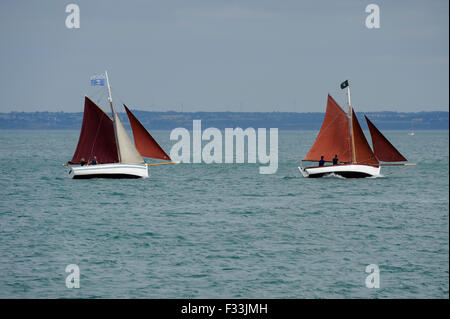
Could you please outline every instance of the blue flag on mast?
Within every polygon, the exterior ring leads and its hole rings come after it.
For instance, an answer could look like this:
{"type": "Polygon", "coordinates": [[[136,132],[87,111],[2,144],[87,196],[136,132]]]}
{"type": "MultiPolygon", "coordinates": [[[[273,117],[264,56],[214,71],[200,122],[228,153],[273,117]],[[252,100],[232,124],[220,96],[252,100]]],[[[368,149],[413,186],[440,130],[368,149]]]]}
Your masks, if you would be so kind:
{"type": "Polygon", "coordinates": [[[102,73],[102,75],[95,75],[90,77],[90,80],[91,86],[105,86],[105,77],[102,73]]]}

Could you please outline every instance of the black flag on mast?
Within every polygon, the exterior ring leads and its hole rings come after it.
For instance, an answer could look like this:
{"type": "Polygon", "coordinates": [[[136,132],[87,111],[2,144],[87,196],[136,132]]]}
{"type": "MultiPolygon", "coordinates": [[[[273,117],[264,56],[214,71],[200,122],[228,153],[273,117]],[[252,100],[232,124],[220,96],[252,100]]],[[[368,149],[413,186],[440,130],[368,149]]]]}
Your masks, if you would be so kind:
{"type": "Polygon", "coordinates": [[[342,82],[340,86],[341,89],[343,89],[349,86],[348,80],[345,80],[347,81],[342,82]]]}

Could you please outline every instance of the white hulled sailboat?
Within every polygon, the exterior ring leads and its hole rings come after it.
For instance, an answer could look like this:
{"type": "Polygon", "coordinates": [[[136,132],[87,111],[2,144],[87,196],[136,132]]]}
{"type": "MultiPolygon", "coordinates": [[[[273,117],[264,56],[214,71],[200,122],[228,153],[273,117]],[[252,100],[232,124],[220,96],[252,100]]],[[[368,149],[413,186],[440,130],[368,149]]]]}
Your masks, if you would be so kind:
{"type": "Polygon", "coordinates": [[[348,178],[367,177],[380,176],[381,166],[394,165],[416,165],[414,164],[381,164],[380,161],[385,162],[404,162],[408,160],[392,145],[366,116],[365,116],[371,135],[373,147],[373,152],[369,145],[362,130],[351,104],[350,89],[348,80],[341,84],[341,89],[347,88],[349,110],[348,115],[343,110],[329,94],[328,97],[326,113],[319,133],[313,145],[299,167],[301,174],[305,177],[321,177],[333,174],[348,178]],[[303,161],[319,161],[323,157],[324,162],[332,162],[336,154],[339,160],[338,164],[330,165],[303,167],[303,161]]]}
{"type": "Polygon", "coordinates": [[[69,176],[73,178],[92,178],[96,177],[115,178],[144,178],[148,177],[148,166],[153,164],[146,164],[143,157],[159,159],[170,161],[169,157],[127,107],[123,105],[127,114],[132,128],[135,144],[133,144],[128,134],[114,109],[109,80],[107,72],[105,72],[106,81],[108,92],[108,99],[111,109],[112,117],[108,116],[99,106],[86,96],[82,126],[77,147],[73,156],[72,160],[67,163],[70,167],[69,176]],[[97,163],[94,165],[88,165],[94,158],[97,163]]]}

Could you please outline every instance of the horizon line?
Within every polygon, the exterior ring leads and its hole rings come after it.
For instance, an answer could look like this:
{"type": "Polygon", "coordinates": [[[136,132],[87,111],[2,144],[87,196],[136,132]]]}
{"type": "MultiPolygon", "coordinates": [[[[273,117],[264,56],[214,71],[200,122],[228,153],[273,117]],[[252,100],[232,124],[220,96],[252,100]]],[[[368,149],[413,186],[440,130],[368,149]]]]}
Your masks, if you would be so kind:
{"type": "MultiPolygon", "coordinates": [[[[151,110],[133,109],[129,109],[131,110],[141,112],[166,113],[220,113],[294,113],[298,114],[313,113],[325,113],[325,111],[304,111],[300,112],[296,111],[275,111],[277,110],[269,111],[215,111],[183,111],[169,110],[165,111],[161,110],[151,110]]],[[[356,113],[380,113],[384,112],[397,113],[427,113],[440,112],[449,113],[449,110],[437,110],[405,111],[388,110],[370,111],[363,111],[365,110],[357,111],[355,110],[356,113]]],[[[52,111],[45,110],[41,111],[18,111],[0,112],[0,114],[23,113],[83,113],[83,110],[77,111],[62,111],[64,110],[56,111],[52,111]]],[[[121,112],[116,113],[125,113],[125,111],[121,112]]]]}

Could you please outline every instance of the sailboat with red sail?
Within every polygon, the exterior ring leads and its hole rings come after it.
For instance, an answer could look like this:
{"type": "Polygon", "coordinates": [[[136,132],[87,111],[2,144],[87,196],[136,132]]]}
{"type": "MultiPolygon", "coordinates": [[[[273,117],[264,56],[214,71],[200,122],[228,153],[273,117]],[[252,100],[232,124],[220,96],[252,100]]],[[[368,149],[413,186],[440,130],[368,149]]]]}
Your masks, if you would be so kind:
{"type": "Polygon", "coordinates": [[[373,149],[370,146],[359,123],[356,115],[351,105],[350,90],[350,86],[347,80],[341,84],[341,89],[347,88],[348,102],[348,115],[329,94],[328,96],[325,117],[318,135],[313,145],[298,168],[304,177],[321,177],[333,174],[348,178],[355,178],[380,176],[381,166],[394,165],[416,165],[414,164],[389,164],[380,162],[406,162],[407,160],[389,141],[365,115],[372,141],[373,149]],[[318,166],[303,167],[303,161],[312,161],[319,162],[318,166]],[[340,161],[337,164],[332,162],[335,157],[340,161]],[[334,163],[331,166],[325,163],[334,163]]]}
{"type": "MultiPolygon", "coordinates": [[[[134,145],[131,140],[119,117],[115,111],[113,104],[108,75],[105,71],[106,82],[108,90],[108,98],[112,113],[111,117],[87,96],[85,98],[83,121],[77,147],[71,161],[65,165],[70,165],[69,176],[76,179],[81,178],[107,177],[112,178],[148,178],[148,166],[157,164],[146,164],[144,157],[169,161],[171,159],[129,109],[125,104],[124,107],[130,122],[134,138],[134,145]]],[[[172,164],[172,162],[159,164],[172,164]]]]}

